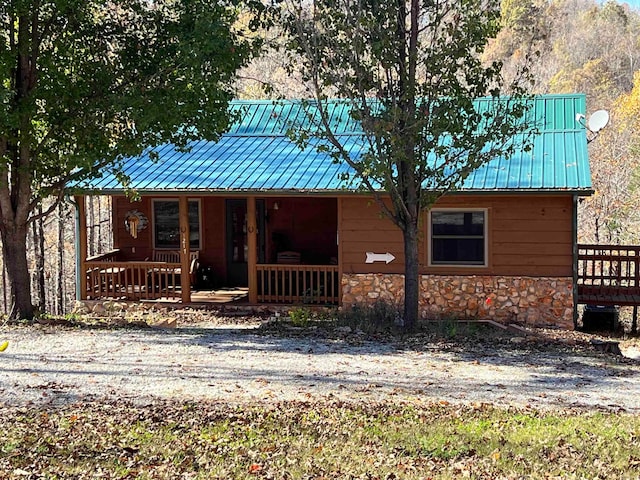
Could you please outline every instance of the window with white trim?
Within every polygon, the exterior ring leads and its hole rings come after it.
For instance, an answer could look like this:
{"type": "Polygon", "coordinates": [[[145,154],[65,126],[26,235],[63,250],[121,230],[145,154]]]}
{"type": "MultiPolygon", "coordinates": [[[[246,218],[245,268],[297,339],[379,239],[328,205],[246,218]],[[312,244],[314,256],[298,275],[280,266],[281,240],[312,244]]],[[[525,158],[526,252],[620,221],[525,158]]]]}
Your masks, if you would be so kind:
{"type": "MultiPolygon", "coordinates": [[[[179,200],[153,200],[154,240],[154,248],[161,249],[180,249],[179,206],[179,200]]],[[[188,207],[189,224],[190,242],[190,250],[198,250],[201,248],[200,243],[200,202],[197,200],[188,200],[188,207]]]]}
{"type": "Polygon", "coordinates": [[[458,210],[431,210],[430,215],[430,248],[431,256],[430,265],[481,266],[486,266],[486,210],[472,210],[468,211],[458,210]]]}

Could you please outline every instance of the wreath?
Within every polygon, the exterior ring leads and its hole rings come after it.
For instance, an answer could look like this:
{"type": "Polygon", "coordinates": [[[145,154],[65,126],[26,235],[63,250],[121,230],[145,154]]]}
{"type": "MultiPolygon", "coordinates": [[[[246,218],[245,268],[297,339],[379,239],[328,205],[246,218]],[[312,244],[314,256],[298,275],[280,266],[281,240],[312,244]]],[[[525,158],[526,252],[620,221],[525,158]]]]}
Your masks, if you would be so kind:
{"type": "Polygon", "coordinates": [[[131,210],[126,213],[124,222],[126,231],[134,238],[137,238],[139,232],[145,229],[148,224],[148,220],[146,216],[142,213],[137,210],[131,210]]]}

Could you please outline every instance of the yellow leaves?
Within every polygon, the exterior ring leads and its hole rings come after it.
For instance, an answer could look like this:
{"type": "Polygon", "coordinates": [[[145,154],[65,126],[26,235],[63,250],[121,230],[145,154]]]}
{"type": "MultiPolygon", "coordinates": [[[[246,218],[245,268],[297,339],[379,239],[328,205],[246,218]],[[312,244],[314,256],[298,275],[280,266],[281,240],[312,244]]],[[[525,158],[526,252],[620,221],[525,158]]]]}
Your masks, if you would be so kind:
{"type": "Polygon", "coordinates": [[[614,105],[614,111],[616,115],[616,122],[618,130],[622,131],[630,129],[637,130],[640,125],[640,70],[634,73],[634,82],[632,90],[628,93],[621,95],[616,101],[614,105]]]}
{"type": "Polygon", "coordinates": [[[586,91],[590,92],[597,98],[606,96],[615,90],[614,80],[612,74],[603,59],[600,58],[588,61],[578,68],[567,68],[559,70],[549,81],[550,92],[555,93],[585,92],[586,91]]]}
{"type": "Polygon", "coordinates": [[[4,341],[1,345],[0,343],[0,352],[2,352],[6,350],[9,344],[9,342],[8,341],[4,341]]]}

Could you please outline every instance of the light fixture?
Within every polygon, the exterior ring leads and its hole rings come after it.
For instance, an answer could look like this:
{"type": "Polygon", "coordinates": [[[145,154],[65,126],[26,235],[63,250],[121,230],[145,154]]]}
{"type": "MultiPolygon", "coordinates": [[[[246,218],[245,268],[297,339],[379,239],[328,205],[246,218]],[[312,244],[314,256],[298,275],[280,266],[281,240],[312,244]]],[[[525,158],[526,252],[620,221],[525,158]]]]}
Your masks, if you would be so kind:
{"type": "Polygon", "coordinates": [[[275,210],[279,210],[279,204],[277,200],[275,203],[274,201],[273,209],[275,210]]]}

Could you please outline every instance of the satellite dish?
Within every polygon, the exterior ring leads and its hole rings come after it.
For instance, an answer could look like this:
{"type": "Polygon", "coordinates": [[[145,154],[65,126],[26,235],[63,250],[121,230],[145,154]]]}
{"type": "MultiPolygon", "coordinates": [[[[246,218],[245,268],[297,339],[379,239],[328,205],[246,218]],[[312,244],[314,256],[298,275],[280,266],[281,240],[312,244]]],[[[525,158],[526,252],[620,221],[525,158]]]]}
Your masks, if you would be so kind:
{"type": "Polygon", "coordinates": [[[609,121],[609,113],[605,110],[596,110],[589,118],[588,123],[588,127],[591,132],[596,133],[603,129],[607,125],[609,121]]]}

